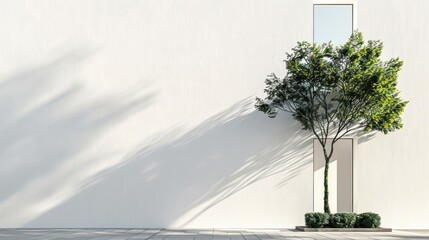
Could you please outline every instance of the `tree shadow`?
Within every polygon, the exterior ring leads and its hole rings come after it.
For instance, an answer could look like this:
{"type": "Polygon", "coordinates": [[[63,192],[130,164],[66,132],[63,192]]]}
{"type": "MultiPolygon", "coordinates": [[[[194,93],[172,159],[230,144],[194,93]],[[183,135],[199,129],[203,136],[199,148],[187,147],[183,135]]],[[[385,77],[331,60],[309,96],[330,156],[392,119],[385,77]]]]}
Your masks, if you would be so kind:
{"type": "Polygon", "coordinates": [[[375,138],[378,133],[374,131],[370,132],[359,131],[355,133],[355,137],[357,138],[357,143],[360,144],[365,143],[370,141],[374,138],[375,138]]]}
{"type": "Polygon", "coordinates": [[[115,166],[92,178],[90,186],[48,212],[28,223],[26,227],[45,226],[61,218],[61,226],[66,227],[87,226],[97,224],[102,227],[139,226],[152,227],[187,226],[209,209],[253,184],[274,175],[281,174],[282,180],[276,186],[280,188],[285,185],[311,163],[312,141],[311,135],[304,131],[287,115],[281,115],[273,120],[260,113],[253,110],[254,99],[246,98],[220,113],[215,115],[188,131],[182,126],[178,126],[144,141],[138,149],[115,166]]]}
{"type": "Polygon", "coordinates": [[[105,156],[96,155],[88,152],[103,135],[105,131],[147,107],[155,95],[148,93],[141,94],[144,89],[140,89],[108,98],[101,97],[97,98],[88,97],[84,90],[85,86],[79,85],[78,81],[80,68],[87,63],[95,52],[87,49],[78,49],[49,62],[20,72],[0,81],[0,108],[3,116],[0,120],[0,157],[2,165],[0,169],[0,213],[2,217],[0,221],[2,227],[10,226],[15,227],[24,225],[28,221],[53,208],[82,188],[88,178],[99,171],[88,172],[88,168],[94,167],[100,164],[105,156]]]}

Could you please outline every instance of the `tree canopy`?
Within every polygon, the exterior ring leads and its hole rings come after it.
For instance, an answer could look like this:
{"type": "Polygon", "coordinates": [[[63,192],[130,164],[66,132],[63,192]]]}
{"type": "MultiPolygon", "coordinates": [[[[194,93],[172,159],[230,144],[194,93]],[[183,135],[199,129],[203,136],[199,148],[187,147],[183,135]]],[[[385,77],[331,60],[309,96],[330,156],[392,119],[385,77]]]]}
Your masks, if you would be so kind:
{"type": "Polygon", "coordinates": [[[297,46],[292,49],[291,53],[287,53],[286,63],[287,75],[283,78],[279,78],[273,73],[267,77],[265,91],[267,95],[265,99],[257,98],[256,108],[274,118],[280,110],[290,112],[295,119],[300,122],[304,130],[310,130],[324,143],[329,136],[335,141],[355,129],[360,128],[366,131],[376,130],[386,133],[402,128],[401,116],[408,101],[401,100],[397,86],[398,73],[403,63],[397,58],[393,58],[387,61],[382,61],[380,57],[382,53],[383,45],[381,41],[369,41],[365,44],[361,32],[355,32],[343,46],[335,47],[330,43],[319,45],[306,42],[298,42],[297,46]]]}

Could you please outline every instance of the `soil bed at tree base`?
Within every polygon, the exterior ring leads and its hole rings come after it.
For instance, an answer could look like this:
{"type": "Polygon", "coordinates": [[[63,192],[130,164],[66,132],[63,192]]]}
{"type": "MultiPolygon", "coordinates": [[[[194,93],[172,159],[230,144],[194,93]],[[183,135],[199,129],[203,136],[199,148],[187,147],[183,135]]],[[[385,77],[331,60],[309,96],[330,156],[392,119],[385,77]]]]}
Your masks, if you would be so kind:
{"type": "Polygon", "coordinates": [[[306,232],[392,232],[392,229],[390,228],[310,228],[303,226],[296,226],[296,230],[306,232]]]}

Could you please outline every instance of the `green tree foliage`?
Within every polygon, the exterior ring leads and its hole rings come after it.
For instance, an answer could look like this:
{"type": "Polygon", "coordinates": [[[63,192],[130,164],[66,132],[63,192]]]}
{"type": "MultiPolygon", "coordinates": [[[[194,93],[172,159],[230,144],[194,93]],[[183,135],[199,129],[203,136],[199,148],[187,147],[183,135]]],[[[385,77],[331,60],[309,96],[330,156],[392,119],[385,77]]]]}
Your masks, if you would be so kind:
{"type": "Polygon", "coordinates": [[[401,115],[408,101],[401,100],[397,86],[397,77],[403,63],[397,57],[384,62],[380,58],[382,53],[383,45],[381,41],[369,41],[365,44],[362,34],[355,31],[344,45],[335,47],[330,43],[320,45],[301,42],[288,53],[285,61],[287,73],[284,78],[279,78],[273,73],[266,78],[265,99],[256,98],[255,108],[265,113],[272,118],[276,117],[279,111],[289,112],[301,124],[303,129],[313,133],[323,148],[325,160],[324,199],[324,213],[330,213],[329,203],[328,180],[329,161],[334,151],[334,144],[345,135],[351,134],[357,130],[372,131],[379,131],[386,134],[402,127],[401,115]]]}

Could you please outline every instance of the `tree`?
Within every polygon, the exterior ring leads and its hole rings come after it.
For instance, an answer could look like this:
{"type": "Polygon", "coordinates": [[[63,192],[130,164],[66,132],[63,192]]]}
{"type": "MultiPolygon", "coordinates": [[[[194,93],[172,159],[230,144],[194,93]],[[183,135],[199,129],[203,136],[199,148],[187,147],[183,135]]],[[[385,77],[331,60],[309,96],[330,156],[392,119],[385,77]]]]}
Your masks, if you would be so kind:
{"type": "Polygon", "coordinates": [[[329,162],[334,151],[334,144],[344,136],[352,134],[360,130],[367,131],[379,131],[386,134],[403,127],[401,116],[408,101],[401,100],[397,86],[397,77],[403,63],[397,57],[384,62],[380,58],[383,46],[381,41],[369,41],[365,44],[361,33],[355,31],[344,45],[336,47],[329,43],[319,45],[306,42],[299,42],[285,58],[287,72],[285,78],[279,78],[273,73],[267,77],[265,92],[267,96],[263,99],[256,98],[256,109],[265,113],[272,118],[276,117],[279,111],[291,112],[292,117],[300,123],[303,129],[313,133],[322,147],[325,161],[324,178],[324,213],[330,213],[328,184],[329,162]]]}

